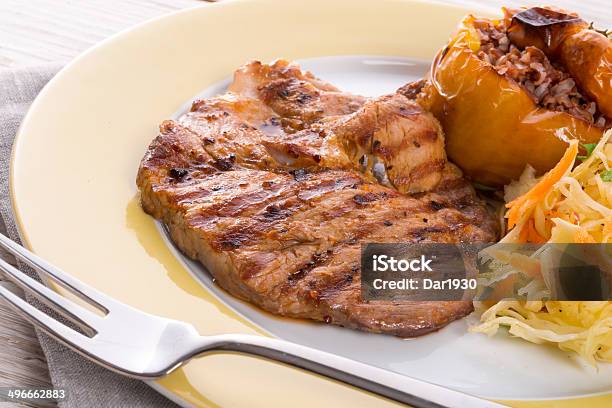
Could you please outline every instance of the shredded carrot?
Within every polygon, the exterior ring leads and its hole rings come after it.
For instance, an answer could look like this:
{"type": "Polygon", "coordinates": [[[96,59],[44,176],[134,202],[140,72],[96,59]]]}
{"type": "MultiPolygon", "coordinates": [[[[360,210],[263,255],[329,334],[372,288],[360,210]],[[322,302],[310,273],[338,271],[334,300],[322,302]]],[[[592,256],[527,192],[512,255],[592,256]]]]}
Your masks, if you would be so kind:
{"type": "Polygon", "coordinates": [[[558,217],[562,214],[560,212],[554,209],[550,209],[552,210],[548,210],[544,211],[544,213],[547,217],[548,218],[553,218],[558,217]]]}
{"type": "Polygon", "coordinates": [[[535,228],[535,224],[533,219],[529,219],[527,227],[528,231],[527,238],[527,242],[534,243],[545,243],[547,240],[539,234],[535,228]]]}
{"type": "Polygon", "coordinates": [[[519,234],[518,241],[520,243],[526,243],[528,240],[529,233],[529,229],[527,224],[526,224],[524,225],[523,225],[521,230],[519,234]]]}
{"type": "Polygon", "coordinates": [[[545,230],[547,233],[549,237],[554,224],[555,223],[551,220],[554,218],[561,218],[561,214],[559,211],[552,209],[554,210],[548,210],[544,212],[545,216],[545,230]]]}
{"type": "Polygon", "coordinates": [[[518,243],[545,243],[547,240],[539,234],[535,228],[535,223],[532,217],[523,225],[518,237],[518,243]]]}
{"type": "Polygon", "coordinates": [[[508,219],[508,228],[512,230],[521,217],[527,213],[532,211],[534,206],[545,197],[551,189],[573,166],[578,150],[578,142],[573,140],[561,159],[554,168],[549,171],[530,191],[510,202],[505,206],[509,209],[506,215],[508,219]]]}

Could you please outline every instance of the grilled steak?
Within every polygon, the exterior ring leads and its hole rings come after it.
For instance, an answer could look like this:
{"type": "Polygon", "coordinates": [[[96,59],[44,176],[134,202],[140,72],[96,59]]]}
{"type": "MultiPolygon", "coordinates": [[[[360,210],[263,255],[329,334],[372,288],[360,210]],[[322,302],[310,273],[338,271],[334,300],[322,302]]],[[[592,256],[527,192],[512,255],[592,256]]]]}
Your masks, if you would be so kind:
{"type": "Polygon", "coordinates": [[[173,240],[184,253],[205,265],[224,289],[271,312],[286,316],[307,318],[354,328],[409,337],[433,331],[472,312],[472,302],[363,302],[360,297],[360,245],[365,242],[490,242],[496,238],[495,222],[458,170],[445,159],[443,134],[434,118],[400,93],[369,100],[340,91],[283,60],[270,65],[253,62],[238,70],[227,95],[194,102],[191,111],[176,121],[165,121],[142,161],[137,178],[144,210],[165,223],[173,240]]]}

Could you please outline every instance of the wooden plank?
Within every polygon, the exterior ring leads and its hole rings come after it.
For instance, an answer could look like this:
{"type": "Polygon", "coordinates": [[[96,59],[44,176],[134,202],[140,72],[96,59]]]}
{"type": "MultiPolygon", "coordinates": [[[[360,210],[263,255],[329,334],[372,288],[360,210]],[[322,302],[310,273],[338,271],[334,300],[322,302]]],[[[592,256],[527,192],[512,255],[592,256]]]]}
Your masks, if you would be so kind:
{"type": "Polygon", "coordinates": [[[151,18],[184,8],[202,5],[203,1],[191,0],[91,0],[81,1],[57,0],[0,0],[0,68],[5,68],[43,63],[47,62],[68,61],[92,45],[123,29],[151,18]]]}
{"type": "MultiPolygon", "coordinates": [[[[151,18],[184,8],[201,5],[202,1],[192,0],[89,0],[85,1],[51,0],[0,0],[0,69],[61,61],[68,61],[94,44],[121,30],[151,18]]],[[[32,326],[15,314],[12,309],[0,302],[0,386],[23,387],[51,387],[46,360],[32,326]]],[[[51,405],[31,405],[0,402],[0,407],[47,407],[51,405]]],[[[14,263],[14,258],[0,250],[0,257],[14,263]]],[[[18,288],[8,282],[0,283],[20,292],[18,288]]],[[[0,232],[6,234],[4,224],[0,222],[0,232]]]]}
{"type": "MultiPolygon", "coordinates": [[[[201,5],[204,1],[192,0],[83,0],[79,1],[59,0],[0,0],[0,68],[5,68],[49,62],[67,61],[97,42],[125,28],[148,19],[183,8],[201,5]]],[[[580,11],[586,20],[599,22],[603,28],[612,26],[612,16],[609,11],[609,0],[595,0],[583,1],[577,4],[574,0],[558,0],[548,2],[558,6],[580,11]]],[[[437,2],[457,4],[476,7],[483,5],[490,8],[498,8],[503,5],[515,7],[530,2],[519,0],[437,0],[437,2]]]]}

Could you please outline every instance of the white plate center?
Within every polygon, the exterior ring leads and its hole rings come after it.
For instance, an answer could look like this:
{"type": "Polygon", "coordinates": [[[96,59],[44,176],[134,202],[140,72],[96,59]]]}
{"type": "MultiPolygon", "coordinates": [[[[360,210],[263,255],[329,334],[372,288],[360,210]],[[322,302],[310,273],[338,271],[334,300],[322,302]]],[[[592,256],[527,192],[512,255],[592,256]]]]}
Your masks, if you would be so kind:
{"type": "MultiPolygon", "coordinates": [[[[181,254],[180,257],[194,276],[223,302],[252,322],[278,337],[348,357],[427,381],[484,397],[502,399],[562,398],[609,391],[612,387],[612,364],[601,364],[598,371],[578,359],[553,347],[536,345],[501,334],[490,339],[481,334],[468,333],[468,325],[476,323],[477,317],[473,315],[452,324],[435,333],[412,339],[404,340],[390,336],[365,333],[333,326],[274,317],[232,297],[212,282],[211,275],[198,263],[192,262],[181,254]]],[[[383,57],[343,56],[308,59],[300,62],[302,67],[343,90],[368,96],[377,96],[393,92],[406,83],[424,76],[430,63],[405,58],[383,57]]],[[[210,97],[224,92],[229,82],[228,78],[206,89],[197,97],[210,97]]],[[[191,105],[189,100],[177,114],[182,114],[191,105]]]]}

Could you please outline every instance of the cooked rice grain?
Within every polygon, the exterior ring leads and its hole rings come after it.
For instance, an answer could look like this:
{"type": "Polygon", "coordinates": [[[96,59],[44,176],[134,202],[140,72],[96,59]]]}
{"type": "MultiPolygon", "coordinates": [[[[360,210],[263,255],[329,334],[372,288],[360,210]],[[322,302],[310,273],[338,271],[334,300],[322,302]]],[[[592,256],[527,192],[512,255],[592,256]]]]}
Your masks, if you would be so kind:
{"type": "Polygon", "coordinates": [[[522,86],[539,106],[552,110],[566,112],[589,123],[601,128],[609,127],[610,123],[598,109],[597,104],[586,95],[582,94],[574,80],[559,64],[550,61],[542,51],[535,47],[527,47],[522,50],[511,44],[507,35],[505,25],[502,21],[496,25],[492,21],[481,19],[474,22],[481,41],[481,47],[477,54],[480,59],[492,65],[498,73],[512,79],[522,86]]]}

